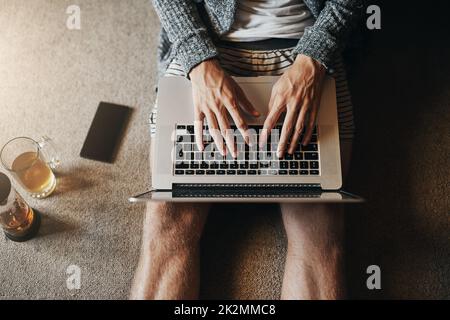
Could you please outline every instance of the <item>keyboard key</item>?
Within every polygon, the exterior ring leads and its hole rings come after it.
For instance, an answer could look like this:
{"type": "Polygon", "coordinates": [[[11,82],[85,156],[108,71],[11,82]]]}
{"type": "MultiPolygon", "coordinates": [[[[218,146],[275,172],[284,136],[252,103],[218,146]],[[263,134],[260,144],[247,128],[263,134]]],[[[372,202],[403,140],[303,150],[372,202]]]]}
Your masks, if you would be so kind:
{"type": "Polygon", "coordinates": [[[178,149],[180,150],[177,152],[177,160],[181,160],[184,159],[184,153],[182,149],[178,149]]]}
{"type": "Polygon", "coordinates": [[[202,169],[209,169],[209,164],[206,162],[201,162],[200,167],[202,169]]]}
{"type": "Polygon", "coordinates": [[[280,168],[280,164],[279,161],[271,161],[270,166],[271,169],[278,169],[280,168]]]}
{"type": "Polygon", "coordinates": [[[290,167],[290,169],[298,169],[299,167],[299,163],[296,161],[291,161],[290,163],[289,161],[290,167]]]}
{"type": "Polygon", "coordinates": [[[231,163],[230,162],[229,167],[231,169],[238,169],[239,167],[239,166],[238,162],[235,161],[231,163]]]}
{"type": "Polygon", "coordinates": [[[205,160],[213,161],[216,160],[216,152],[212,151],[207,151],[209,152],[204,152],[204,156],[203,154],[205,160]]]}
{"type": "Polygon", "coordinates": [[[239,175],[246,175],[246,170],[238,170],[237,173],[239,175]]]}
{"type": "Polygon", "coordinates": [[[248,169],[249,167],[249,163],[247,162],[243,163],[242,163],[239,165],[240,169],[248,169]]]}
{"type": "Polygon", "coordinates": [[[177,142],[180,143],[190,143],[194,142],[194,136],[186,135],[180,135],[182,136],[178,136],[177,142]]]}
{"type": "Polygon", "coordinates": [[[295,160],[303,160],[303,154],[300,152],[295,152],[294,155],[295,160]]]}
{"type": "Polygon", "coordinates": [[[310,143],[316,143],[318,140],[317,135],[313,135],[311,138],[310,143]]]}
{"type": "Polygon", "coordinates": [[[216,173],[218,175],[225,175],[226,171],[225,173],[225,170],[217,170],[216,173]]]}
{"type": "Polygon", "coordinates": [[[203,170],[196,170],[195,174],[196,172],[196,175],[204,175],[205,173],[205,171],[203,170]]]}
{"type": "Polygon", "coordinates": [[[186,170],[185,173],[187,175],[194,175],[195,171],[194,173],[194,170],[186,170]]]}
{"type": "Polygon", "coordinates": [[[262,153],[262,157],[261,159],[269,161],[276,160],[278,159],[275,153],[272,152],[262,153]]]}
{"type": "Polygon", "coordinates": [[[300,175],[308,175],[308,170],[300,170],[300,175]]]}
{"type": "Polygon", "coordinates": [[[300,168],[303,169],[308,169],[309,167],[308,162],[306,161],[300,161],[300,168]]]}
{"type": "Polygon", "coordinates": [[[278,173],[280,175],[287,175],[288,173],[288,171],[286,170],[279,170],[278,173]]]}
{"type": "Polygon", "coordinates": [[[285,160],[293,160],[293,155],[292,155],[288,153],[286,153],[284,157],[285,160]]]}
{"type": "Polygon", "coordinates": [[[203,140],[205,143],[209,143],[213,141],[213,139],[211,135],[207,134],[203,136],[203,140]]]}
{"type": "Polygon", "coordinates": [[[305,159],[308,160],[318,160],[318,153],[316,152],[306,152],[305,155],[305,159]]]}
{"type": "Polygon", "coordinates": [[[313,169],[318,169],[319,167],[319,162],[317,161],[311,161],[310,164],[310,168],[313,169]]]}
{"type": "Polygon", "coordinates": [[[280,169],[287,169],[289,168],[289,164],[288,161],[280,161],[280,169]]]}
{"type": "Polygon", "coordinates": [[[214,170],[206,170],[206,175],[215,175],[216,171],[214,170]]]}
{"type": "Polygon", "coordinates": [[[249,167],[250,165],[250,169],[258,169],[258,163],[250,163],[249,167]]]}
{"type": "Polygon", "coordinates": [[[186,129],[186,126],[184,125],[177,125],[177,129],[181,129],[179,130],[183,129],[186,129]]]}
{"type": "Polygon", "coordinates": [[[201,161],[199,160],[203,160],[203,153],[201,152],[194,152],[194,160],[201,161]]]}
{"type": "Polygon", "coordinates": [[[248,170],[247,174],[248,172],[248,175],[256,175],[257,174],[257,170],[248,170]]]}
{"type": "Polygon", "coordinates": [[[254,162],[258,161],[258,153],[256,152],[249,152],[248,155],[249,153],[248,159],[249,161],[254,162]]]}
{"type": "Polygon", "coordinates": [[[236,175],[236,170],[227,170],[227,175],[236,175]]]}
{"type": "Polygon", "coordinates": [[[310,144],[306,146],[302,146],[302,151],[307,151],[314,152],[318,151],[318,145],[315,143],[310,143],[310,144]]]}
{"type": "Polygon", "coordinates": [[[298,170],[289,170],[289,175],[298,175],[299,174],[298,170]]]}
{"type": "Polygon", "coordinates": [[[199,169],[200,166],[199,163],[195,162],[196,163],[191,163],[190,166],[191,169],[199,169]]]}
{"type": "Polygon", "coordinates": [[[228,169],[228,163],[226,162],[221,162],[219,165],[220,169],[228,169]]]}
{"type": "Polygon", "coordinates": [[[261,167],[259,168],[266,169],[270,167],[270,164],[267,162],[260,162],[259,166],[261,167]]]}
{"type": "Polygon", "coordinates": [[[189,169],[189,164],[184,162],[176,162],[175,167],[177,169],[189,169]]]}
{"type": "Polygon", "coordinates": [[[192,125],[188,125],[186,128],[186,129],[188,132],[188,133],[193,135],[194,133],[194,126],[192,125]]]}
{"type": "Polygon", "coordinates": [[[184,175],[184,170],[175,170],[175,175],[184,175]]]}
{"type": "Polygon", "coordinates": [[[213,169],[219,169],[219,164],[216,162],[211,162],[210,164],[210,168],[213,169]]]}
{"type": "Polygon", "coordinates": [[[313,175],[319,175],[319,171],[317,170],[310,170],[310,174],[313,175]]]}

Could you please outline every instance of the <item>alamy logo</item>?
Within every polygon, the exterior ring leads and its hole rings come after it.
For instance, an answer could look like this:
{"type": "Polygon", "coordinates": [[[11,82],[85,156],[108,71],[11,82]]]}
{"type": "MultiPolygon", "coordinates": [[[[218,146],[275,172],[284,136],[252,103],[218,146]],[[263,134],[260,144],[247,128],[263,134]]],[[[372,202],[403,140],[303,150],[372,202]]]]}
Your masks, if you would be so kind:
{"type": "Polygon", "coordinates": [[[366,284],[368,289],[371,290],[380,290],[381,288],[381,270],[379,266],[375,265],[371,265],[367,267],[366,273],[370,275],[367,279],[366,284]]]}
{"type": "Polygon", "coordinates": [[[80,30],[81,28],[81,10],[79,6],[77,5],[70,5],[66,10],[66,14],[69,15],[66,22],[66,25],[69,30],[80,30]]]}
{"type": "Polygon", "coordinates": [[[366,24],[368,29],[371,30],[377,29],[377,30],[381,29],[381,10],[379,6],[375,5],[371,5],[367,7],[366,13],[371,15],[367,18],[366,24]]]}
{"type": "Polygon", "coordinates": [[[69,275],[67,279],[66,280],[67,289],[70,290],[80,290],[81,288],[81,269],[79,266],[75,265],[70,265],[66,270],[66,274],[69,275]]]}

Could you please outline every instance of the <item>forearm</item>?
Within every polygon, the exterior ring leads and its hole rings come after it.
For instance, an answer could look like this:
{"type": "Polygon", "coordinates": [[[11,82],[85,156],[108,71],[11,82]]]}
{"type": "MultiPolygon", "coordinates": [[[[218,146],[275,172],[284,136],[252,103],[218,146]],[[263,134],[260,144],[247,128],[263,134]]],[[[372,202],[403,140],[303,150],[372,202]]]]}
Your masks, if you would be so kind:
{"type": "Polygon", "coordinates": [[[203,61],[219,55],[208,34],[208,32],[199,15],[195,3],[189,0],[153,0],[154,7],[160,19],[162,26],[167,33],[169,39],[173,46],[173,50],[177,51],[177,56],[184,69],[188,75],[191,69],[203,61]]]}
{"type": "Polygon", "coordinates": [[[313,26],[305,30],[305,33],[294,50],[295,54],[303,54],[313,58],[321,63],[328,68],[338,53],[344,48],[348,35],[355,23],[361,15],[362,6],[363,0],[328,0],[313,26]]]}

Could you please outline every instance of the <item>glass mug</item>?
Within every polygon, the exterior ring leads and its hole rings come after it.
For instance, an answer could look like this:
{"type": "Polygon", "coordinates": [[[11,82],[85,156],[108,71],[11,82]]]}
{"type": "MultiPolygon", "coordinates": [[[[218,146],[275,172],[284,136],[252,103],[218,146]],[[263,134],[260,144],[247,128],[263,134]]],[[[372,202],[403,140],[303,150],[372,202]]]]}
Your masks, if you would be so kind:
{"type": "Polygon", "coordinates": [[[34,198],[43,198],[47,197],[55,190],[57,181],[52,169],[55,169],[60,163],[56,149],[51,139],[45,136],[38,143],[31,138],[23,137],[15,138],[6,143],[0,152],[0,158],[3,165],[12,175],[21,186],[34,198]]]}
{"type": "Polygon", "coordinates": [[[38,212],[31,208],[15,190],[12,186],[8,177],[4,174],[0,172],[0,225],[3,229],[6,236],[13,241],[20,242],[26,241],[34,237],[37,233],[39,229],[41,220],[39,212],[38,212]]]}

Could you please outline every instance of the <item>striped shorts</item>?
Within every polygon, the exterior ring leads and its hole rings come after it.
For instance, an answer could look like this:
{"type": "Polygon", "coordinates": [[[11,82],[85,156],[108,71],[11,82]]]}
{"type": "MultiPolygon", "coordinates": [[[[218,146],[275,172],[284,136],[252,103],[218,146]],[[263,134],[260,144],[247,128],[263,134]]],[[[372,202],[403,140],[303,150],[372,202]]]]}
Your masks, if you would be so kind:
{"type": "MultiPolygon", "coordinates": [[[[277,76],[282,74],[293,62],[293,48],[269,50],[251,50],[222,45],[218,45],[219,57],[218,58],[223,69],[233,76],[277,76]]],[[[351,96],[348,86],[345,68],[341,59],[333,66],[334,72],[332,74],[336,81],[337,102],[338,112],[339,132],[341,140],[352,139],[354,135],[355,129],[351,96]]],[[[187,77],[182,67],[175,58],[169,65],[165,74],[167,76],[180,76],[187,77]]],[[[151,116],[153,124],[157,117],[157,105],[156,103],[151,116]]],[[[152,130],[152,137],[154,134],[154,127],[152,130]]]]}

